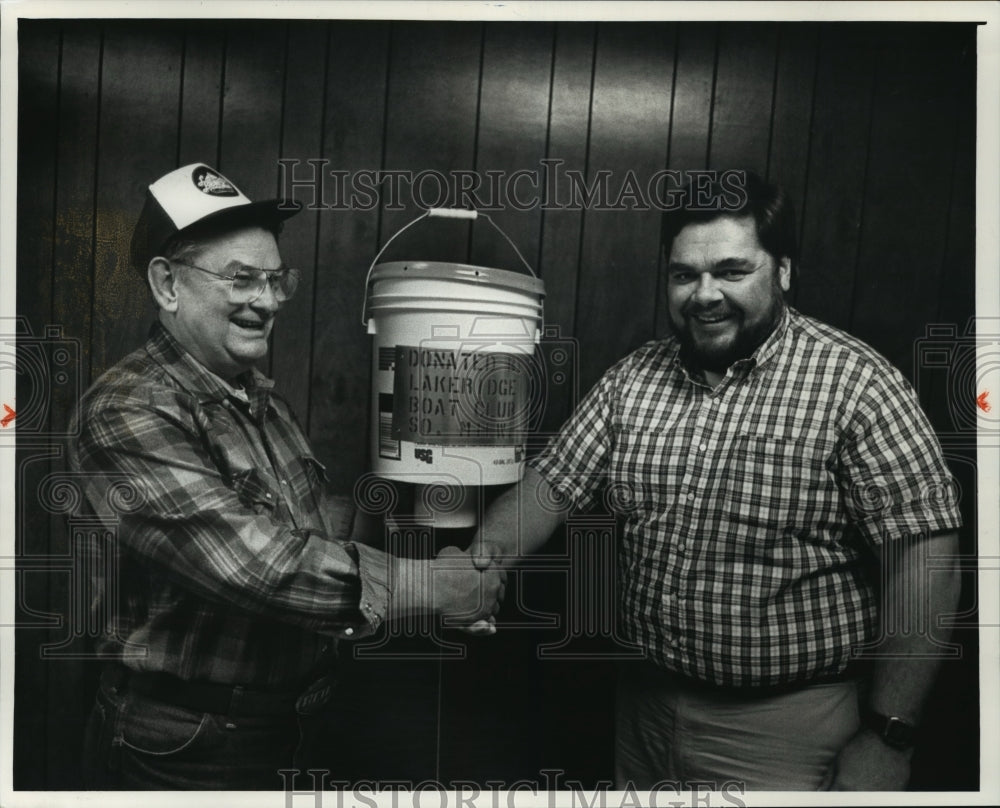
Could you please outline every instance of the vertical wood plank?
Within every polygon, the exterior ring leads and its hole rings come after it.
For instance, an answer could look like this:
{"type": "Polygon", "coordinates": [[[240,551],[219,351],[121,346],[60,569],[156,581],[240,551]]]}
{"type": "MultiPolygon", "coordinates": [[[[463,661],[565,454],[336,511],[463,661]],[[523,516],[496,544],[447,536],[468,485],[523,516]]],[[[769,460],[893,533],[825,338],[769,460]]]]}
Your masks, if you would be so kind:
{"type": "MultiPolygon", "coordinates": [[[[304,209],[286,221],[281,241],[282,258],[288,265],[301,269],[302,279],[295,298],[285,304],[275,324],[272,340],[272,375],[281,394],[288,400],[297,416],[303,420],[307,417],[309,405],[309,387],[315,307],[315,276],[317,268],[317,239],[319,210],[304,209]]],[[[289,21],[288,62],[284,77],[284,105],[281,157],[305,162],[320,158],[323,138],[324,84],[327,50],[327,25],[310,21],[289,21]]],[[[309,195],[301,201],[309,206],[309,195]]],[[[276,192],[280,197],[285,191],[280,188],[276,192]]]]}
{"type": "Polygon", "coordinates": [[[141,345],[146,336],[154,310],[146,282],[140,271],[129,264],[129,247],[132,231],[144,200],[146,186],[174,167],[177,150],[182,44],[180,25],[167,23],[156,29],[130,22],[107,23],[102,73],[95,265],[95,303],[93,329],[93,364],[95,376],[141,345]]]}
{"type": "Polygon", "coordinates": [[[20,180],[17,191],[18,229],[17,259],[20,270],[17,277],[18,314],[26,318],[32,332],[37,335],[51,321],[52,293],[53,221],[56,169],[60,43],[61,38],[58,26],[48,21],[20,20],[19,25],[19,46],[18,173],[20,180]]]}
{"type": "MultiPolygon", "coordinates": [[[[64,327],[64,336],[80,340],[80,379],[83,390],[89,385],[90,375],[95,223],[95,184],[99,135],[100,63],[103,37],[99,24],[90,22],[64,28],[61,71],[54,250],[55,266],[53,320],[64,327]]],[[[46,726],[46,784],[59,777],[60,763],[65,762],[71,781],[77,768],[77,756],[71,757],[62,728],[70,715],[72,723],[79,723],[85,705],[67,698],[73,684],[82,680],[79,671],[66,671],[53,661],[39,662],[48,681],[47,700],[37,719],[46,726]]],[[[66,574],[56,571],[51,574],[48,610],[52,614],[69,615],[69,588],[66,574]]],[[[49,554],[67,555],[66,522],[56,515],[49,520],[49,554]]],[[[54,394],[50,424],[54,431],[64,431],[76,401],[54,394]]],[[[64,629],[50,631],[46,641],[56,642],[65,637],[64,629]]],[[[65,461],[53,460],[52,472],[65,470],[65,461]]]]}
{"type": "MultiPolygon", "coordinates": [[[[574,341],[576,304],[584,213],[580,206],[570,204],[565,177],[570,170],[582,176],[586,171],[590,124],[591,96],[597,26],[592,23],[558,23],[552,74],[552,90],[547,158],[553,162],[551,170],[551,208],[543,211],[539,272],[546,285],[545,325],[558,330],[558,339],[574,341]]],[[[554,373],[548,375],[546,402],[541,428],[544,434],[557,431],[577,403],[573,390],[578,381],[578,374],[573,366],[562,376],[554,374],[564,368],[553,365],[554,373]]],[[[556,356],[568,356],[574,364],[579,357],[576,349],[556,356]]]]}
{"type": "Polygon", "coordinates": [[[224,58],[228,26],[210,21],[200,20],[186,25],[184,32],[184,49],[182,97],[177,167],[201,161],[216,167],[219,154],[219,129],[223,87],[224,58]]]}
{"type": "Polygon", "coordinates": [[[608,210],[586,210],[580,269],[576,331],[580,342],[580,390],[589,389],[612,363],[653,336],[659,248],[660,211],[618,196],[627,193],[630,172],[637,178],[640,188],[645,188],[649,178],[663,167],[666,157],[674,58],[673,53],[674,32],[671,24],[652,24],[636,27],[618,24],[600,25],[598,33],[588,172],[590,182],[602,171],[609,172],[608,210]]]}
{"type": "MultiPolygon", "coordinates": [[[[970,370],[974,362],[975,343],[966,327],[975,310],[976,25],[937,26],[934,39],[954,62],[950,82],[952,109],[937,111],[944,126],[949,119],[955,128],[950,153],[940,152],[943,164],[951,158],[950,194],[936,194],[947,224],[938,287],[935,323],[956,325],[956,341],[939,340],[954,351],[951,366],[944,368],[921,365],[919,351],[913,351],[914,375],[922,404],[945,447],[946,460],[958,486],[960,510],[964,525],[959,534],[961,554],[976,554],[978,539],[976,504],[978,466],[973,422],[967,415],[975,412],[976,374],[970,370]]],[[[979,654],[978,617],[974,611],[954,632],[951,640],[963,646],[960,663],[944,665],[931,693],[922,723],[927,729],[925,740],[914,753],[911,789],[962,789],[978,785],[981,755],[979,725],[979,654]]],[[[959,610],[973,610],[978,600],[973,576],[965,574],[959,610]]],[[[997,335],[997,328],[981,327],[975,338],[980,344],[997,335]]]]}
{"type": "Polygon", "coordinates": [[[778,27],[778,57],[770,151],[767,164],[767,178],[783,187],[794,202],[800,231],[804,207],[809,159],[810,126],[813,112],[813,95],[816,78],[817,50],[819,28],[816,24],[786,23],[778,27]]]}
{"type": "MultiPolygon", "coordinates": [[[[95,185],[97,157],[101,31],[97,23],[87,22],[68,27],[64,33],[61,76],[54,249],[55,273],[53,304],[53,321],[63,325],[67,335],[81,340],[81,384],[85,389],[90,383],[90,337],[93,285],[93,260],[95,185]]],[[[63,422],[68,421],[68,410],[76,402],[64,402],[63,422]]]]}
{"type": "MultiPolygon", "coordinates": [[[[938,273],[939,281],[935,297],[936,311],[914,338],[912,353],[914,380],[923,407],[946,447],[957,442],[976,443],[971,435],[976,395],[976,374],[970,371],[974,358],[969,322],[975,311],[975,122],[976,116],[975,35],[959,28],[950,32],[955,62],[951,85],[954,107],[938,112],[942,121],[950,121],[954,129],[953,147],[947,155],[942,151],[939,156],[950,172],[947,188],[934,189],[941,205],[945,207],[942,263],[938,273]],[[926,362],[928,342],[936,342],[938,349],[952,351],[953,360],[948,368],[926,362]],[[944,336],[950,330],[953,335],[950,339],[944,336]]],[[[972,513],[965,523],[971,524],[972,513]]]]}
{"type": "MultiPolygon", "coordinates": [[[[26,321],[19,330],[12,321],[3,321],[5,338],[25,329],[38,338],[52,321],[54,210],[59,102],[60,24],[52,21],[20,20],[18,32],[19,66],[18,153],[17,314],[26,321]]],[[[32,707],[46,702],[49,668],[39,669],[39,644],[50,632],[22,627],[15,636],[15,695],[13,707],[14,734],[18,741],[13,747],[14,788],[28,790],[45,788],[48,756],[37,752],[48,747],[47,722],[38,720],[38,711],[32,707]]],[[[26,446],[20,430],[16,454],[17,484],[21,493],[16,499],[14,547],[17,555],[43,556],[49,552],[50,517],[37,503],[37,487],[52,466],[46,462],[32,462],[33,451],[26,446]]],[[[36,621],[23,609],[45,611],[49,605],[49,576],[36,572],[22,572],[17,579],[17,623],[23,626],[36,621]]],[[[25,365],[39,355],[29,347],[31,357],[19,353],[15,401],[6,402],[25,417],[29,401],[37,401],[39,374],[25,371],[25,365]]],[[[35,430],[45,430],[51,422],[47,416],[29,420],[35,430]]],[[[55,369],[37,368],[42,373],[55,369]]]]}
{"type": "Polygon", "coordinates": [[[777,27],[769,23],[728,23],[720,25],[716,82],[714,98],[709,166],[716,169],[747,168],[762,174],[766,171],[774,96],[774,77],[777,46],[777,27]]]}
{"type": "Polygon", "coordinates": [[[954,32],[957,65],[954,81],[954,107],[953,118],[955,126],[951,188],[949,200],[949,220],[944,259],[940,275],[941,281],[937,296],[939,303],[937,321],[944,323],[955,323],[963,327],[969,312],[975,310],[975,242],[976,82],[976,40],[975,27],[964,26],[954,32]]]}
{"type": "Polygon", "coordinates": [[[282,111],[286,57],[287,23],[271,21],[243,21],[229,27],[227,38],[225,76],[220,144],[219,170],[235,183],[252,201],[274,198],[278,189],[282,128],[282,111]]]}
{"type": "MultiPolygon", "coordinates": [[[[478,114],[482,25],[478,23],[435,22],[427,23],[405,22],[393,26],[385,150],[385,169],[406,172],[416,180],[411,188],[405,180],[402,185],[403,198],[396,201],[401,209],[391,210],[383,199],[381,244],[418,213],[419,204],[430,206],[437,200],[440,182],[429,173],[421,177],[419,173],[473,169],[478,114]]],[[[392,246],[383,260],[410,259],[467,262],[470,226],[460,220],[430,220],[421,223],[392,246]]]]}
{"type": "MultiPolygon", "coordinates": [[[[540,242],[540,201],[541,161],[545,154],[549,106],[553,35],[553,27],[546,24],[486,24],[485,31],[475,170],[484,179],[493,171],[505,176],[504,191],[494,202],[500,209],[490,214],[497,225],[509,236],[533,269],[540,242]],[[528,172],[532,175],[511,183],[518,172],[528,172]]],[[[488,222],[475,222],[473,228],[471,262],[506,269],[521,273],[527,272],[510,247],[488,222]]],[[[483,200],[488,203],[493,195],[484,189],[483,200]]]]}
{"type": "MultiPolygon", "coordinates": [[[[335,187],[324,196],[318,195],[330,208],[319,215],[313,321],[315,329],[310,389],[309,428],[315,449],[326,464],[332,490],[350,494],[360,473],[367,469],[370,339],[360,322],[366,269],[377,250],[379,213],[375,200],[338,200],[335,187]]],[[[321,157],[329,162],[318,171],[374,171],[382,164],[384,117],[390,23],[353,22],[330,24],[326,81],[326,104],[321,157]]],[[[326,189],[334,182],[327,176],[326,189]]]]}
{"type": "Polygon", "coordinates": [[[951,180],[951,161],[940,158],[953,152],[954,117],[941,115],[942,110],[953,110],[957,62],[942,45],[937,25],[914,24],[906,27],[880,27],[868,177],[851,327],[851,332],[876,348],[912,379],[912,347],[915,338],[923,335],[926,323],[936,319],[947,222],[947,190],[951,180]]]}
{"type": "Polygon", "coordinates": [[[850,322],[867,162],[873,79],[873,45],[869,28],[849,24],[821,28],[807,186],[803,213],[799,287],[795,298],[798,309],[836,327],[847,328],[850,322]]]}
{"type": "Polygon", "coordinates": [[[678,25],[676,52],[676,74],[674,84],[670,135],[669,168],[678,170],[703,169],[707,167],[715,79],[718,27],[716,23],[687,23],[678,25]]]}

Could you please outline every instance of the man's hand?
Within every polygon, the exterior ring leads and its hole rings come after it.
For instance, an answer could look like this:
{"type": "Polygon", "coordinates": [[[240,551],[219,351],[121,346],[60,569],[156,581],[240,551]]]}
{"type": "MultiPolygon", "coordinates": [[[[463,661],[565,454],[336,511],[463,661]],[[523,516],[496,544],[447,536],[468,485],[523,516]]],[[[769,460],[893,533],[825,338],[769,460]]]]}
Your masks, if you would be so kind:
{"type": "Polygon", "coordinates": [[[505,594],[506,572],[499,569],[480,571],[474,564],[471,556],[453,545],[442,549],[431,563],[432,573],[433,606],[435,613],[446,618],[446,624],[458,625],[468,632],[475,634],[495,634],[495,615],[505,594]]]}
{"type": "Polygon", "coordinates": [[[398,619],[428,613],[446,618],[447,624],[456,625],[473,634],[495,634],[495,615],[504,596],[506,573],[499,569],[482,572],[473,565],[471,556],[456,547],[445,547],[433,561],[402,558],[392,558],[395,569],[395,587],[389,608],[389,619],[398,619]]]}
{"type": "Polygon", "coordinates": [[[910,760],[913,750],[897,750],[887,746],[873,731],[863,728],[856,733],[840,752],[836,761],[832,790],[858,791],[901,791],[906,788],[910,775],[910,760]]]}
{"type": "Polygon", "coordinates": [[[483,571],[488,570],[492,565],[498,568],[502,568],[503,549],[495,542],[483,539],[480,534],[470,547],[469,552],[476,568],[483,571]]]}

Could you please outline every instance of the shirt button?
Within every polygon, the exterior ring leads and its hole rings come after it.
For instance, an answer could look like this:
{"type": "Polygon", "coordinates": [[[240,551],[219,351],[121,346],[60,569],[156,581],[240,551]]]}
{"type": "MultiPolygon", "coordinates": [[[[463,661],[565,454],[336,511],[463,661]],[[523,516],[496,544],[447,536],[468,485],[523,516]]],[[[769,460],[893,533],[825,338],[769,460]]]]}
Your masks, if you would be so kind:
{"type": "Polygon", "coordinates": [[[289,484],[287,480],[285,479],[283,479],[280,481],[281,485],[287,486],[289,484]]]}
{"type": "Polygon", "coordinates": [[[700,444],[699,449],[702,452],[704,452],[708,449],[707,444],[704,443],[700,444]]]}
{"type": "MultiPolygon", "coordinates": [[[[346,636],[352,636],[354,633],[354,628],[349,627],[343,630],[346,636]]],[[[324,652],[329,650],[329,646],[324,646],[324,652]]]]}
{"type": "Polygon", "coordinates": [[[686,549],[686,544],[683,542],[679,542],[676,549],[680,552],[684,552],[686,549]]]}
{"type": "Polygon", "coordinates": [[[693,501],[695,498],[695,494],[692,492],[687,494],[687,497],[688,501],[693,501]]]}
{"type": "Polygon", "coordinates": [[[266,498],[271,499],[273,498],[272,494],[269,492],[266,493],[266,498]]]}
{"type": "Polygon", "coordinates": [[[236,723],[228,722],[225,725],[225,726],[227,730],[235,730],[237,727],[236,723]]]}

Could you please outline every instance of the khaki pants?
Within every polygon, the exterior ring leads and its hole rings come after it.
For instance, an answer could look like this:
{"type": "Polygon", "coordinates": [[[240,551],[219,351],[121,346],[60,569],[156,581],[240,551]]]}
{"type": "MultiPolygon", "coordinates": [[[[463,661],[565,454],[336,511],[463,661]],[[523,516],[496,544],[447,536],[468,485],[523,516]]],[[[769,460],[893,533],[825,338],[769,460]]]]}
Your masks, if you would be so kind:
{"type": "Polygon", "coordinates": [[[828,790],[834,775],[833,765],[838,752],[859,729],[858,680],[820,684],[771,695],[751,696],[736,691],[715,693],[644,665],[623,666],[619,675],[616,709],[616,788],[650,790],[663,783],[699,783],[720,791],[726,783],[736,783],[748,790],[828,790]]]}

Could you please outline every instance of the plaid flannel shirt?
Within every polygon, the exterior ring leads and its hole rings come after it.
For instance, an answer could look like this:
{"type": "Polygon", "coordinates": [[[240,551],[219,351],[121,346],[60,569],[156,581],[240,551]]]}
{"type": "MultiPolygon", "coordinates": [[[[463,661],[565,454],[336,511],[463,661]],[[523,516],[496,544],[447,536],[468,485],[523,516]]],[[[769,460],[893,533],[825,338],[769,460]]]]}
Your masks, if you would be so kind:
{"type": "Polygon", "coordinates": [[[77,414],[81,432],[69,451],[71,467],[81,474],[87,500],[114,537],[99,568],[116,572],[98,576],[95,614],[105,623],[98,650],[138,670],[166,672],[185,679],[268,688],[294,687],[335,660],[337,637],[369,634],[385,617],[390,590],[387,557],[377,550],[348,541],[354,507],[347,498],[331,498],[324,490],[325,473],[286,403],[270,391],[273,383],[255,370],[242,376],[246,390],[235,389],[194,360],[158,322],[146,344],[103,375],[82,399],[77,414]]]}
{"type": "Polygon", "coordinates": [[[658,665],[704,682],[733,686],[767,686],[838,675],[848,667],[852,647],[872,639],[876,627],[879,548],[888,539],[958,528],[960,519],[939,444],[910,386],[896,369],[869,347],[845,333],[788,309],[773,333],[751,358],[736,363],[715,390],[687,373],[676,338],[646,344],[613,366],[581,403],[562,430],[530,464],[577,507],[590,507],[600,496],[624,522],[618,572],[623,629],[658,665]]]}

